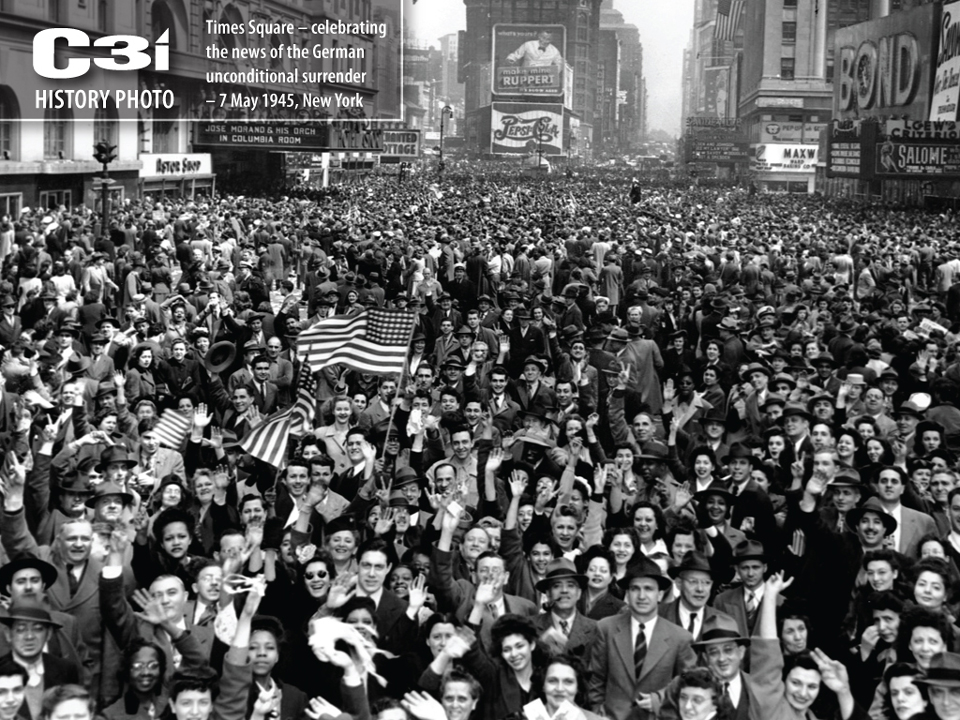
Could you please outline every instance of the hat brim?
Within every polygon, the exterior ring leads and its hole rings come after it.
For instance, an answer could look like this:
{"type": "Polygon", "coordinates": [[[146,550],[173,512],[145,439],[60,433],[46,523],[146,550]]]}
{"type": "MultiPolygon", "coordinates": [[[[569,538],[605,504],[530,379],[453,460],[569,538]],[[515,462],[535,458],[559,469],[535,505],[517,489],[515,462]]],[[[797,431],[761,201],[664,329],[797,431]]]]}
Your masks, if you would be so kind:
{"type": "Polygon", "coordinates": [[[133,505],[135,500],[132,494],[125,492],[116,493],[112,492],[99,495],[95,495],[87,499],[85,503],[85,506],[92,509],[95,508],[97,501],[106,497],[116,496],[120,497],[124,505],[133,505]]]}
{"type": "Polygon", "coordinates": [[[960,677],[948,678],[917,677],[913,679],[914,684],[921,685],[952,688],[960,688],[960,677]]]}
{"type": "Polygon", "coordinates": [[[751,644],[751,638],[738,635],[732,635],[728,637],[718,637],[691,643],[691,646],[696,652],[707,647],[714,645],[732,642],[745,647],[751,644]]]}
{"type": "Polygon", "coordinates": [[[230,367],[234,362],[237,350],[235,343],[228,341],[222,341],[216,343],[210,347],[204,358],[204,366],[210,373],[219,373],[230,367]],[[215,356],[222,354],[222,359],[215,361],[215,356]]]}
{"type": "Polygon", "coordinates": [[[630,584],[634,579],[647,578],[655,580],[658,584],[660,590],[665,591],[673,585],[673,581],[670,577],[663,575],[645,574],[629,573],[624,577],[617,581],[617,586],[626,591],[629,589],[630,584]]]}
{"type": "Polygon", "coordinates": [[[12,582],[14,573],[24,569],[37,569],[41,574],[42,582],[45,588],[51,587],[56,581],[58,577],[58,571],[56,567],[38,558],[29,557],[25,557],[9,562],[0,569],[0,589],[7,588],[12,582]]]}
{"type": "Polygon", "coordinates": [[[557,581],[570,579],[576,581],[581,590],[585,590],[587,585],[587,577],[581,574],[571,573],[560,574],[541,580],[536,583],[535,587],[538,592],[547,592],[552,584],[557,581]]]}
{"type": "Polygon", "coordinates": [[[17,621],[25,621],[43,624],[55,629],[59,629],[63,627],[61,624],[52,619],[46,620],[30,616],[14,614],[15,615],[6,615],[0,616],[0,623],[10,626],[17,621]]]}
{"type": "Polygon", "coordinates": [[[859,507],[851,510],[847,513],[847,523],[851,528],[855,527],[866,513],[871,512],[878,515],[885,527],[886,531],[885,535],[890,535],[897,529],[897,520],[891,516],[882,511],[872,507],[866,508],[859,507]]]}

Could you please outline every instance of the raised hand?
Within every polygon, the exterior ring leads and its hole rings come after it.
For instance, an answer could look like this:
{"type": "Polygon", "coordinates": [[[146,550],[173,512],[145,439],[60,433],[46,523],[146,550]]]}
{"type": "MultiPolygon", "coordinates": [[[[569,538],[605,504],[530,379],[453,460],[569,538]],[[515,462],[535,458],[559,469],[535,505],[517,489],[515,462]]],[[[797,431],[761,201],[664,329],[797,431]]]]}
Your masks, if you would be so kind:
{"type": "Polygon", "coordinates": [[[811,651],[811,655],[820,670],[822,682],[831,690],[839,695],[850,691],[850,685],[849,677],[846,666],[841,662],[830,658],[821,650],[818,648],[811,651]]]}
{"type": "Polygon", "coordinates": [[[600,420],[600,416],[596,413],[592,413],[585,421],[585,426],[589,431],[596,427],[600,420]]]}
{"type": "Polygon", "coordinates": [[[500,448],[494,448],[490,453],[487,460],[486,469],[494,473],[501,467],[505,456],[504,451],[500,448]]]}
{"type": "Polygon", "coordinates": [[[201,429],[209,425],[212,419],[212,415],[208,411],[207,405],[201,402],[195,410],[194,415],[193,424],[195,428],[201,429]]]}
{"type": "Polygon", "coordinates": [[[631,376],[631,364],[627,363],[621,363],[621,368],[618,374],[618,380],[617,389],[624,389],[628,387],[631,376]]]}
{"type": "Polygon", "coordinates": [[[409,607],[413,609],[416,614],[425,603],[427,598],[426,577],[423,575],[418,575],[413,581],[409,589],[409,594],[408,601],[409,607]]]}
{"type": "Polygon", "coordinates": [[[576,436],[569,439],[569,449],[568,464],[575,465],[583,449],[583,442],[582,438],[576,436]]]}
{"type": "Polygon", "coordinates": [[[142,608],[142,612],[134,612],[135,616],[139,619],[152,625],[159,625],[166,620],[166,616],[162,608],[159,600],[154,598],[145,590],[141,589],[136,589],[130,598],[142,608]]]}
{"type": "Polygon", "coordinates": [[[326,600],[326,607],[332,610],[342,606],[354,596],[357,582],[357,574],[340,575],[331,583],[326,600]]]}
{"type": "Polygon", "coordinates": [[[518,471],[514,471],[511,475],[509,481],[509,486],[511,493],[511,498],[520,498],[526,489],[526,480],[522,477],[518,471]]]}
{"type": "Polygon", "coordinates": [[[253,712],[253,716],[265,717],[269,715],[273,709],[276,698],[275,690],[268,688],[263,688],[258,685],[259,689],[258,695],[254,703],[253,712]]]}
{"type": "Polygon", "coordinates": [[[794,578],[790,578],[785,580],[783,572],[778,572],[771,575],[765,582],[765,592],[769,592],[773,595],[779,595],[784,590],[792,585],[794,578]]]}
{"type": "Polygon", "coordinates": [[[608,480],[608,467],[605,465],[600,465],[595,468],[593,479],[594,483],[594,494],[603,494],[608,480]]]}
{"type": "Polygon", "coordinates": [[[434,698],[426,693],[414,691],[406,693],[401,703],[404,709],[418,720],[447,720],[446,712],[443,706],[434,698]]]}
{"type": "Polygon", "coordinates": [[[689,482],[683,482],[676,490],[674,502],[675,508],[680,509],[685,507],[692,501],[692,495],[689,482]]]}
{"type": "Polygon", "coordinates": [[[498,578],[493,580],[481,582],[476,591],[475,596],[475,604],[479,606],[485,606],[495,600],[498,596],[502,583],[498,578]]]}
{"type": "Polygon", "coordinates": [[[469,628],[461,627],[456,630],[454,635],[449,638],[445,644],[443,652],[450,657],[454,659],[461,659],[470,649],[476,640],[475,634],[469,628]]]}
{"type": "Polygon", "coordinates": [[[304,709],[304,714],[311,720],[319,720],[324,716],[339,717],[341,714],[340,710],[325,699],[320,697],[310,699],[308,707],[304,709]]]}
{"type": "Polygon", "coordinates": [[[396,510],[395,508],[384,508],[374,528],[374,535],[381,536],[389,532],[394,523],[396,510]]]}
{"type": "Polygon", "coordinates": [[[796,529],[794,531],[791,543],[788,548],[791,553],[798,557],[802,557],[805,553],[805,532],[801,529],[796,529]]]}

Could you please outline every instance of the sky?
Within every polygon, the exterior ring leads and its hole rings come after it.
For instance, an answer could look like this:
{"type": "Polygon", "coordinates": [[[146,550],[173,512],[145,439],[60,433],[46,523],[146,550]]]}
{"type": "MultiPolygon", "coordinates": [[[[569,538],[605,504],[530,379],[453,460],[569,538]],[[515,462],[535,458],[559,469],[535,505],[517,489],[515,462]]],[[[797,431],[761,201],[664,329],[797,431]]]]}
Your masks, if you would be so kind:
{"type": "MultiPolygon", "coordinates": [[[[657,0],[614,0],[614,7],[623,14],[625,21],[638,27],[644,54],[644,70],[648,94],[648,131],[660,129],[677,136],[680,131],[682,63],[683,54],[693,22],[694,0],[674,0],[668,4],[657,0]]],[[[420,0],[413,6],[410,0],[404,0],[405,20],[418,38],[429,41],[439,47],[438,37],[466,28],[466,12],[462,0],[420,0]]]]}

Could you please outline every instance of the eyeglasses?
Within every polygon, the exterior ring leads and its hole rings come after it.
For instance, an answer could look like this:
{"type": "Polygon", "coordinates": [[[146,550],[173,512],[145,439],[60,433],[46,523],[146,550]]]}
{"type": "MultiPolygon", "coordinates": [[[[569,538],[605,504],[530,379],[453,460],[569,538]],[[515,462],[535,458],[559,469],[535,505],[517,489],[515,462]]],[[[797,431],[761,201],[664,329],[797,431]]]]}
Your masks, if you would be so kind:
{"type": "Polygon", "coordinates": [[[158,670],[160,666],[158,661],[150,661],[148,662],[135,662],[131,664],[131,669],[135,671],[141,671],[145,670],[154,671],[158,670]]]}
{"type": "Polygon", "coordinates": [[[316,579],[326,579],[328,576],[328,571],[320,570],[312,573],[308,572],[304,574],[306,580],[316,579]]]}

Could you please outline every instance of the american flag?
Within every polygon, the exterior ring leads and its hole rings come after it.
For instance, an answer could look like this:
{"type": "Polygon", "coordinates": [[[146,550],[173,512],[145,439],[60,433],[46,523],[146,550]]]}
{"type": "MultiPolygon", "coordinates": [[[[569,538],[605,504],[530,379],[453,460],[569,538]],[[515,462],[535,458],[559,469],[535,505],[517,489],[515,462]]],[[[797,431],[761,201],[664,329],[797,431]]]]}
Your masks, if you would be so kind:
{"type": "Polygon", "coordinates": [[[157,435],[160,444],[179,451],[187,435],[191,431],[193,422],[192,417],[183,414],[173,409],[166,409],[152,431],[157,435]]]}
{"type": "Polygon", "coordinates": [[[297,435],[303,435],[311,430],[316,410],[316,399],[315,395],[316,381],[313,373],[305,365],[301,365],[299,377],[297,396],[293,409],[291,427],[291,433],[297,435]]]}
{"type": "Polygon", "coordinates": [[[245,452],[262,461],[275,467],[280,467],[285,457],[288,439],[293,419],[294,406],[290,406],[267,418],[248,432],[246,436],[239,443],[245,452]]]}
{"type": "Polygon", "coordinates": [[[744,0],[718,0],[717,13],[714,36],[719,40],[734,40],[738,29],[744,5],[744,0]]]}
{"type": "Polygon", "coordinates": [[[341,363],[356,371],[374,373],[380,375],[402,373],[408,347],[412,334],[416,318],[413,313],[402,310],[370,309],[351,316],[337,316],[322,320],[298,336],[298,355],[309,371],[316,372],[332,364],[341,363]]]}

